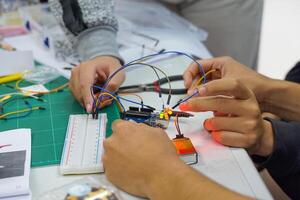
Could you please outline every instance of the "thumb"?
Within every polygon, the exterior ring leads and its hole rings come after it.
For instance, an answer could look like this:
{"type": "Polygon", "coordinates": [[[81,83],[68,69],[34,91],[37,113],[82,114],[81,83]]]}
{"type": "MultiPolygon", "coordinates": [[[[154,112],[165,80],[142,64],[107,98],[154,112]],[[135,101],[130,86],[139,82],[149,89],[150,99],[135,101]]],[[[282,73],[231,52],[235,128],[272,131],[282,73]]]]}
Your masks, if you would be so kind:
{"type": "Polygon", "coordinates": [[[108,84],[107,89],[112,92],[117,91],[121,84],[124,82],[125,78],[125,73],[122,71],[121,71],[116,75],[114,76],[108,84]]]}
{"type": "Polygon", "coordinates": [[[87,112],[90,113],[92,110],[93,98],[92,94],[93,95],[92,89],[95,79],[95,71],[91,66],[90,68],[86,67],[84,70],[80,70],[80,88],[83,100],[83,102],[87,112]]]}
{"type": "Polygon", "coordinates": [[[83,99],[86,111],[86,112],[90,113],[92,111],[93,103],[92,90],[91,86],[92,88],[92,84],[90,87],[85,87],[83,90],[83,99]]]}

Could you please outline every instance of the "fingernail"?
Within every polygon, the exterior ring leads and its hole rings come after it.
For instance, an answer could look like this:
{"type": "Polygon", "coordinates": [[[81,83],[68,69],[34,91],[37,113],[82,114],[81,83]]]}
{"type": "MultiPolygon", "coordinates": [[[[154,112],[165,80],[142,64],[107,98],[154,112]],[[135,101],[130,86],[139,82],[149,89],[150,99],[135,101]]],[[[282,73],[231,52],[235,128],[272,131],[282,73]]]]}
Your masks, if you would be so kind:
{"type": "Polygon", "coordinates": [[[213,128],[211,120],[208,119],[204,121],[204,128],[207,130],[213,130],[213,128]]]}
{"type": "Polygon", "coordinates": [[[189,106],[187,102],[183,102],[185,103],[181,103],[179,106],[179,108],[181,111],[185,111],[189,110],[189,106]]]}
{"type": "Polygon", "coordinates": [[[87,104],[86,105],[86,112],[90,113],[92,109],[92,107],[90,103],[89,103],[87,104]]]}
{"type": "Polygon", "coordinates": [[[186,80],[184,78],[184,84],[185,88],[188,88],[188,85],[186,80]]]}
{"type": "Polygon", "coordinates": [[[220,133],[216,131],[215,131],[211,133],[212,137],[216,142],[221,143],[220,137],[220,133]]]}
{"type": "Polygon", "coordinates": [[[198,93],[199,91],[199,96],[205,96],[206,92],[206,90],[205,86],[203,86],[199,88],[198,93]]]}
{"type": "Polygon", "coordinates": [[[191,88],[188,92],[188,96],[189,94],[190,96],[196,94],[194,93],[198,92],[198,89],[196,88],[192,89],[191,88]]]}

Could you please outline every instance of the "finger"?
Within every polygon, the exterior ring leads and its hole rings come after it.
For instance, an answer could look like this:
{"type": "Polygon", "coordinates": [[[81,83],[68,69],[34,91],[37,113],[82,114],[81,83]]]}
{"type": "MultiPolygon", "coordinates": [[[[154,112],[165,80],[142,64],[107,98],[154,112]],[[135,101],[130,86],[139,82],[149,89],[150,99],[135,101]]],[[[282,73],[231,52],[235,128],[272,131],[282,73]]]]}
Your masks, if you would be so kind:
{"type": "Polygon", "coordinates": [[[93,100],[91,92],[91,88],[94,83],[95,79],[95,70],[91,65],[90,67],[88,66],[81,65],[79,70],[79,78],[80,90],[82,94],[84,104],[87,112],[91,112],[92,108],[92,104],[93,100]]]}
{"type": "Polygon", "coordinates": [[[115,120],[112,124],[112,129],[113,133],[118,133],[122,131],[120,130],[124,130],[129,128],[133,123],[134,122],[131,122],[123,120],[115,120]]]}
{"type": "Polygon", "coordinates": [[[247,139],[246,135],[234,132],[226,131],[213,131],[211,134],[213,139],[217,142],[224,145],[232,147],[248,148],[249,147],[249,143],[247,140],[247,139]]]}
{"type": "Polygon", "coordinates": [[[241,116],[248,112],[248,111],[255,112],[251,110],[253,106],[249,106],[248,101],[241,100],[225,97],[219,96],[215,96],[217,97],[196,97],[191,99],[187,102],[180,104],[179,109],[182,111],[204,112],[209,111],[214,111],[223,113],[228,114],[232,114],[237,116],[241,116]]]}
{"type": "Polygon", "coordinates": [[[117,91],[120,86],[124,81],[125,80],[125,76],[124,72],[119,72],[109,83],[107,87],[108,90],[112,92],[113,92],[117,91]]]}
{"type": "Polygon", "coordinates": [[[121,125],[123,121],[124,120],[117,119],[119,120],[116,120],[113,122],[111,127],[113,132],[117,132],[121,125]]]}
{"type": "Polygon", "coordinates": [[[192,86],[193,80],[194,79],[196,78],[199,73],[199,65],[197,63],[193,62],[185,71],[183,75],[184,83],[185,88],[190,88],[192,86]]]}
{"type": "Polygon", "coordinates": [[[116,66],[110,68],[109,71],[109,75],[107,76],[112,76],[117,70],[118,72],[118,73],[114,75],[114,76],[110,81],[107,88],[108,90],[113,92],[118,90],[118,89],[123,82],[124,82],[125,78],[125,73],[122,69],[121,71],[119,66],[120,65],[116,65],[116,66]],[[118,71],[119,69],[120,71],[118,71]]]}
{"type": "Polygon", "coordinates": [[[100,85],[102,85],[107,79],[108,78],[103,68],[101,67],[97,67],[96,70],[97,77],[96,78],[96,83],[100,85]]]}
{"type": "Polygon", "coordinates": [[[103,101],[100,103],[100,107],[103,108],[111,104],[114,100],[115,99],[111,99],[103,101]]]}
{"type": "Polygon", "coordinates": [[[236,98],[236,99],[240,99],[244,100],[248,99],[253,96],[253,92],[249,89],[237,79],[225,78],[224,79],[220,79],[212,81],[199,88],[198,87],[199,92],[199,96],[210,96],[223,95],[232,96],[236,98]]]}
{"type": "Polygon", "coordinates": [[[71,72],[71,76],[69,84],[69,88],[70,88],[72,94],[75,98],[81,105],[83,107],[84,107],[83,102],[83,101],[79,85],[78,82],[79,84],[79,71],[78,67],[74,67],[76,68],[73,68],[71,72]]]}
{"type": "Polygon", "coordinates": [[[106,167],[107,169],[108,157],[106,151],[104,151],[102,156],[101,160],[103,164],[103,167],[105,174],[107,170],[106,167]]]}
{"type": "Polygon", "coordinates": [[[82,95],[78,95],[79,92],[76,92],[76,90],[71,90],[72,95],[73,95],[79,104],[84,108],[86,107],[83,105],[83,100],[81,96],[82,95]]]}
{"type": "Polygon", "coordinates": [[[107,154],[110,147],[111,141],[113,137],[113,135],[108,138],[104,139],[103,143],[103,147],[105,151],[103,152],[106,154],[107,154]]]}
{"type": "Polygon", "coordinates": [[[221,58],[205,59],[196,61],[199,63],[194,62],[190,65],[184,73],[183,77],[184,79],[184,84],[186,88],[190,88],[192,86],[193,78],[194,80],[197,75],[203,76],[204,75],[203,72],[205,73],[213,69],[220,70],[222,66],[222,58],[220,57],[221,58]],[[200,64],[201,66],[198,65],[200,64]]]}
{"type": "Polygon", "coordinates": [[[223,117],[228,116],[228,114],[215,111],[213,112],[215,117],[223,117]]]}
{"type": "Polygon", "coordinates": [[[198,63],[194,62],[186,69],[183,75],[184,83],[184,84],[186,88],[190,88],[194,85],[192,83],[196,81],[195,79],[198,77],[201,77],[205,74],[202,74],[206,72],[210,69],[207,67],[202,65],[202,61],[204,60],[197,60],[198,63]]]}
{"type": "Polygon", "coordinates": [[[257,127],[257,125],[256,120],[245,119],[242,117],[215,117],[205,120],[203,125],[206,130],[211,131],[226,131],[237,132],[242,134],[246,134],[250,132],[257,127]]]}

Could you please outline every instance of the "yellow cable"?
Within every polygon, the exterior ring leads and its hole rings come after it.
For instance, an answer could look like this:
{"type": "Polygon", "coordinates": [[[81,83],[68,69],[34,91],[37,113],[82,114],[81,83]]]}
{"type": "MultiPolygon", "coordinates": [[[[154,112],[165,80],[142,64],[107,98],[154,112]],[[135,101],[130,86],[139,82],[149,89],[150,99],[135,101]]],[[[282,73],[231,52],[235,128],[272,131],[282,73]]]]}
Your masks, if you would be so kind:
{"type": "Polygon", "coordinates": [[[9,95],[8,95],[4,96],[4,97],[0,99],[0,103],[1,103],[11,98],[13,96],[9,95]]]}
{"type": "Polygon", "coordinates": [[[143,102],[143,98],[139,95],[134,93],[119,93],[119,96],[131,96],[129,95],[134,96],[135,96],[139,98],[141,102],[143,102]]]}
{"type": "Polygon", "coordinates": [[[196,86],[199,86],[203,80],[204,78],[205,77],[212,73],[216,71],[215,69],[208,71],[207,73],[198,80],[196,86]]]}
{"type": "Polygon", "coordinates": [[[22,79],[23,75],[23,73],[15,73],[17,74],[13,74],[2,77],[0,77],[0,84],[6,83],[22,79]]]}
{"type": "Polygon", "coordinates": [[[20,86],[20,83],[24,80],[22,79],[18,81],[17,81],[15,85],[15,88],[19,91],[27,93],[42,94],[46,94],[58,92],[58,91],[67,87],[69,83],[66,83],[56,88],[52,89],[47,92],[42,92],[27,90],[23,90],[25,89],[20,88],[19,84],[20,86]]]}
{"type": "Polygon", "coordinates": [[[38,110],[41,108],[39,107],[33,107],[33,108],[20,110],[16,111],[11,111],[13,112],[6,113],[2,115],[0,115],[0,119],[6,118],[8,116],[21,113],[28,112],[36,110],[38,110]]]}

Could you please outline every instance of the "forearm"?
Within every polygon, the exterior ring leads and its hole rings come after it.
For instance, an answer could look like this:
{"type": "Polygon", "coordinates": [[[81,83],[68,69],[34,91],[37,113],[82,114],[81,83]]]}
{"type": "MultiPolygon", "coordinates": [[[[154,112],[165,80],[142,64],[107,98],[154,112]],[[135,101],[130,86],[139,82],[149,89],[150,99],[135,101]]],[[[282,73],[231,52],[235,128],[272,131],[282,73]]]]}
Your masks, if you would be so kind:
{"type": "Polygon", "coordinates": [[[118,46],[116,40],[116,31],[113,30],[112,27],[108,26],[97,26],[99,27],[91,28],[89,29],[79,35],[76,44],[74,44],[74,46],[81,59],[84,60],[92,59],[98,56],[110,56],[115,57],[121,60],[121,57],[118,52],[118,46]]]}
{"type": "Polygon", "coordinates": [[[147,196],[151,199],[155,200],[166,199],[184,199],[188,200],[199,199],[248,199],[248,198],[233,192],[229,190],[210,180],[206,177],[180,161],[174,161],[173,163],[167,163],[161,167],[159,173],[153,176],[148,189],[147,196]],[[169,168],[171,164],[172,168],[169,168]]]}
{"type": "Polygon", "coordinates": [[[259,101],[261,108],[262,112],[269,112],[276,115],[285,120],[300,121],[300,85],[292,82],[278,80],[272,79],[268,79],[258,90],[259,101]]]}
{"type": "Polygon", "coordinates": [[[120,58],[116,41],[116,33],[118,28],[117,21],[114,15],[114,11],[113,0],[93,0],[89,1],[81,0],[50,0],[51,10],[64,29],[68,38],[73,45],[82,60],[87,60],[95,57],[104,55],[107,56],[112,56],[120,58]]]}

